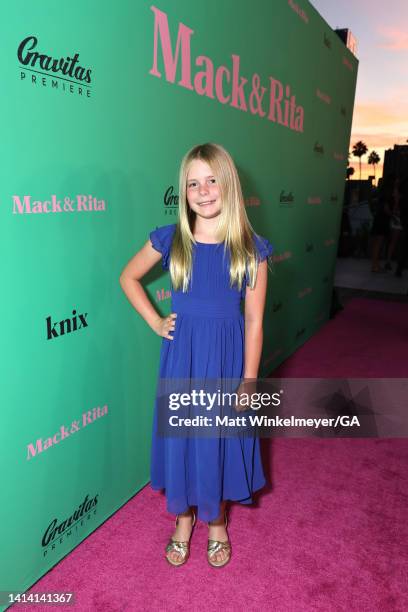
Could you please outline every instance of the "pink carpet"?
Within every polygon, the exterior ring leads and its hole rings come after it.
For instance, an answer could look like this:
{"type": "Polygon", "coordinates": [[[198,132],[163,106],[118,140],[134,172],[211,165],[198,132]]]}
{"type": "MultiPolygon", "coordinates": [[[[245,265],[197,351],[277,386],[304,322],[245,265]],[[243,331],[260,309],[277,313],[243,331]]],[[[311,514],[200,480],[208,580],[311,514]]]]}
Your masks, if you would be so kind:
{"type": "MultiPolygon", "coordinates": [[[[171,568],[164,559],[164,547],[173,529],[173,518],[166,512],[164,495],[152,492],[149,484],[32,587],[32,591],[75,591],[77,604],[69,609],[106,612],[146,610],[270,610],[278,612],[320,611],[401,612],[408,610],[407,570],[408,566],[408,494],[407,481],[408,443],[406,439],[278,439],[261,441],[265,470],[271,485],[260,493],[253,508],[231,503],[229,531],[233,550],[231,563],[223,569],[209,568],[206,559],[207,526],[200,522],[196,526],[191,545],[191,556],[185,567],[171,568]]],[[[272,375],[300,377],[407,377],[408,328],[406,304],[354,298],[341,312],[272,375]]],[[[53,610],[51,606],[16,606],[12,610],[53,610]]]]}
{"type": "Polygon", "coordinates": [[[309,341],[274,372],[272,376],[299,377],[323,377],[376,378],[385,377],[404,378],[408,376],[408,303],[360,298],[354,298],[330,321],[309,341]]]}

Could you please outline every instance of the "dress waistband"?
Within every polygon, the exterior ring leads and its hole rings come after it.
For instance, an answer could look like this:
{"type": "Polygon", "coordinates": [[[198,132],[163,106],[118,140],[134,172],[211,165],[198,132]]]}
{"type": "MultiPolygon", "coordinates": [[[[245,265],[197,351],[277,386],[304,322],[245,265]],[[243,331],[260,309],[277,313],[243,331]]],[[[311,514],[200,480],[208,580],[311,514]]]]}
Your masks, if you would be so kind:
{"type": "Polygon", "coordinates": [[[238,317],[242,315],[240,307],[240,297],[232,299],[226,299],[200,298],[189,296],[185,296],[181,297],[173,294],[172,299],[172,311],[176,313],[184,314],[202,317],[238,317]]]}

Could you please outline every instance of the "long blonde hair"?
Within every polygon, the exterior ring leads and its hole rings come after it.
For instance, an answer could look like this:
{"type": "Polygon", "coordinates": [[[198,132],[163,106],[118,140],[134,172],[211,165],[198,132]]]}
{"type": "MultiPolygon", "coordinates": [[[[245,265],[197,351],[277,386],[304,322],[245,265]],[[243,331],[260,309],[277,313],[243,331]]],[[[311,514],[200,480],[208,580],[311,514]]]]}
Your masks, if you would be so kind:
{"type": "Polygon", "coordinates": [[[186,153],[181,162],[179,174],[179,221],[175,230],[172,244],[169,271],[174,289],[178,290],[182,286],[183,293],[187,291],[192,271],[192,258],[193,246],[196,242],[193,235],[194,223],[196,214],[189,206],[186,195],[187,179],[188,173],[191,163],[195,160],[202,160],[209,165],[216,180],[220,191],[221,207],[216,233],[217,242],[224,242],[224,254],[228,247],[231,255],[230,276],[230,287],[237,283],[237,289],[241,290],[244,277],[247,273],[247,283],[252,289],[255,285],[258,263],[257,252],[253,236],[254,231],[247,216],[240,182],[235,164],[229,153],[220,145],[213,143],[206,143],[195,146],[186,153]]]}

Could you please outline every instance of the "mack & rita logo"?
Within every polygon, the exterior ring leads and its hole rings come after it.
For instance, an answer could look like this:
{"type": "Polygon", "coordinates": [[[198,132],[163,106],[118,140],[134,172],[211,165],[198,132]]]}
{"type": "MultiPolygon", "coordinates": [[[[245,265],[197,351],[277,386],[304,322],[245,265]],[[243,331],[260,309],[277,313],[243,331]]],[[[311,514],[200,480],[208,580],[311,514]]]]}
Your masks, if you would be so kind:
{"type": "Polygon", "coordinates": [[[172,295],[170,290],[166,290],[163,288],[160,290],[156,290],[156,301],[161,301],[165,300],[170,299],[172,295]]]}
{"type": "Polygon", "coordinates": [[[99,200],[91,194],[86,195],[82,194],[77,194],[73,200],[68,196],[58,199],[56,194],[50,195],[49,199],[45,200],[34,199],[30,194],[19,195],[15,194],[12,196],[13,202],[13,214],[37,214],[83,212],[106,211],[106,205],[105,200],[99,200]]]}
{"type": "Polygon", "coordinates": [[[245,206],[260,206],[261,204],[260,198],[254,195],[253,195],[244,199],[244,202],[245,206]]]}

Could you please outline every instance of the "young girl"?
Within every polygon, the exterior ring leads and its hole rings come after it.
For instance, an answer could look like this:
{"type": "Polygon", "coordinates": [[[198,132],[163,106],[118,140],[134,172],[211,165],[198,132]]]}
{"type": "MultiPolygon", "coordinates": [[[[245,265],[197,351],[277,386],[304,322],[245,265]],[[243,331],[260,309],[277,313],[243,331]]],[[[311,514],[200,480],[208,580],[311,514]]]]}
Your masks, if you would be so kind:
{"type": "MultiPolygon", "coordinates": [[[[150,239],[125,267],[120,278],[121,285],[130,302],[156,333],[162,337],[159,373],[160,378],[210,379],[257,379],[263,340],[263,318],[267,285],[267,259],[274,249],[269,241],[255,233],[247,217],[238,173],[230,154],[220,145],[209,143],[195,146],[182,159],[179,178],[179,219],[177,223],[161,226],[150,232],[150,239]],[[160,317],[145,294],[140,279],[162,258],[163,270],[169,270],[172,289],[172,313],[166,317],[160,317]],[[240,303],[245,298],[245,314],[241,314],[240,303]]],[[[266,485],[257,437],[160,437],[157,432],[157,401],[154,414],[151,456],[151,485],[154,490],[165,489],[168,511],[176,515],[175,530],[166,547],[166,558],[171,565],[183,565],[189,557],[189,541],[197,517],[191,507],[197,507],[197,516],[209,525],[207,552],[208,563],[215,567],[222,567],[230,560],[231,548],[227,533],[226,501],[231,500],[246,504],[252,503],[252,493],[266,485]]]]}

